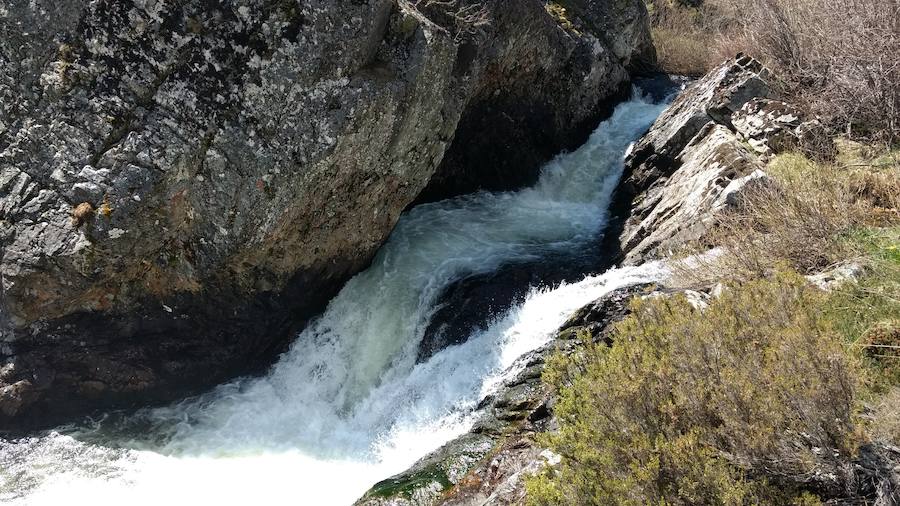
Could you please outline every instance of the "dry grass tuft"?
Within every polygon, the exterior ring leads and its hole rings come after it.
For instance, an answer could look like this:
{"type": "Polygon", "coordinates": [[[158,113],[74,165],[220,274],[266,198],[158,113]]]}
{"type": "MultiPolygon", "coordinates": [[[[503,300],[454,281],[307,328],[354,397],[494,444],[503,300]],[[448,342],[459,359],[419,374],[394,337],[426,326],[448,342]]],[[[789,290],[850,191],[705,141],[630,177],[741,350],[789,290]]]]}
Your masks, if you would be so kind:
{"type": "Polygon", "coordinates": [[[752,279],[769,275],[778,266],[785,266],[804,274],[814,274],[868,253],[854,238],[854,232],[867,227],[884,227],[900,223],[900,165],[884,162],[893,159],[884,155],[868,160],[844,151],[837,161],[829,163],[814,162],[802,155],[793,153],[779,155],[768,165],[769,183],[748,188],[739,207],[721,214],[711,229],[689,252],[699,252],[714,246],[722,248],[723,253],[713,258],[692,259],[688,264],[676,264],[675,269],[681,284],[688,286],[706,286],[721,279],[752,279]]]}
{"type": "Polygon", "coordinates": [[[886,441],[895,444],[900,441],[900,385],[892,389],[879,399],[874,408],[870,430],[873,437],[877,440],[886,441]]]}
{"type": "Polygon", "coordinates": [[[84,202],[76,206],[72,211],[72,222],[75,227],[79,227],[93,216],[94,212],[93,206],[89,202],[84,202]]]}

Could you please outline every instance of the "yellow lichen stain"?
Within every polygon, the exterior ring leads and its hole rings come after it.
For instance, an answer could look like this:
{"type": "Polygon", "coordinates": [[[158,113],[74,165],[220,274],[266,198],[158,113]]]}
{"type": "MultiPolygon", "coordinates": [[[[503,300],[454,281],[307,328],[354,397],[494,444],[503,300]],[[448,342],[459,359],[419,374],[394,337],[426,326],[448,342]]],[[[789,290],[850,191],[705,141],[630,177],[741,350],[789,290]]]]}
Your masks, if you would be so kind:
{"type": "Polygon", "coordinates": [[[569,31],[577,35],[581,35],[569,18],[565,7],[556,2],[551,1],[545,4],[545,9],[560,25],[564,30],[569,31]]]}
{"type": "Polygon", "coordinates": [[[109,197],[105,195],[103,203],[100,206],[99,210],[99,214],[107,218],[111,216],[113,209],[109,202],[109,197]]]}

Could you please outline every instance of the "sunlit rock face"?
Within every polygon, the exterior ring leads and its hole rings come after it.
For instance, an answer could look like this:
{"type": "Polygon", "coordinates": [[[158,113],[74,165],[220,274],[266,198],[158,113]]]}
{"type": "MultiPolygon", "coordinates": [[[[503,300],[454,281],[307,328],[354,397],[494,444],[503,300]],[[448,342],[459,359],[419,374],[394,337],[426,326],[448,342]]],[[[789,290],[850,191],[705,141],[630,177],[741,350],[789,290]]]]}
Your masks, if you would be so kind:
{"type": "Polygon", "coordinates": [[[639,0],[606,1],[602,24],[590,2],[579,2],[563,17],[534,0],[484,1],[486,22],[472,29],[450,21],[446,12],[413,9],[398,1],[99,1],[66,0],[59,2],[0,2],[0,332],[0,426],[27,427],[96,408],[167,399],[267,363],[304,319],[337,292],[343,282],[368,264],[404,210],[429,186],[430,199],[483,187],[498,188],[525,184],[552,153],[581,141],[629,80],[629,72],[653,61],[645,12],[639,0]]]}
{"type": "Polygon", "coordinates": [[[733,124],[732,118],[739,116],[743,106],[752,100],[769,96],[771,92],[766,82],[767,70],[757,61],[747,56],[725,62],[685,89],[630,152],[625,161],[625,173],[619,185],[613,207],[614,219],[607,235],[607,244],[611,253],[627,264],[636,264],[668,255],[690,241],[698,239],[706,232],[718,212],[736,204],[748,183],[761,184],[765,181],[762,162],[733,124]]]}

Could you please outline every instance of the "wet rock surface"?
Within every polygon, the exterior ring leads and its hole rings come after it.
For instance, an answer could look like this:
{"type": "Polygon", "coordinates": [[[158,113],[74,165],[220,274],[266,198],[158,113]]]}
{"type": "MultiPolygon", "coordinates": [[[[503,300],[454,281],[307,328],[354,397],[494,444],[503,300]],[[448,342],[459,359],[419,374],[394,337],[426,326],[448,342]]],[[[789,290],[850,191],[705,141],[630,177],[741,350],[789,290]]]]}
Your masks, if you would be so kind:
{"type": "Polygon", "coordinates": [[[419,348],[418,360],[422,362],[448,346],[464,343],[476,330],[485,328],[495,318],[523,299],[532,290],[554,287],[564,282],[573,282],[582,279],[585,272],[600,272],[609,266],[598,248],[587,248],[584,252],[557,255],[527,263],[517,263],[504,265],[492,273],[465,278],[448,286],[441,298],[439,306],[430,320],[419,348]]]}
{"type": "Polygon", "coordinates": [[[94,409],[163,401],[264,366],[351,275],[365,267],[395,224],[400,212],[420,196],[438,198],[479,187],[515,186],[534,177],[540,164],[560,149],[578,144],[627,85],[630,71],[653,61],[645,10],[638,0],[602,2],[605,10],[570,15],[580,28],[564,25],[535,0],[485,2],[489,24],[462,37],[458,27],[441,25],[441,12],[419,11],[393,0],[288,2],[265,0],[232,2],[68,1],[0,4],[0,274],[3,283],[0,298],[0,427],[21,428],[43,425],[94,409]]]}

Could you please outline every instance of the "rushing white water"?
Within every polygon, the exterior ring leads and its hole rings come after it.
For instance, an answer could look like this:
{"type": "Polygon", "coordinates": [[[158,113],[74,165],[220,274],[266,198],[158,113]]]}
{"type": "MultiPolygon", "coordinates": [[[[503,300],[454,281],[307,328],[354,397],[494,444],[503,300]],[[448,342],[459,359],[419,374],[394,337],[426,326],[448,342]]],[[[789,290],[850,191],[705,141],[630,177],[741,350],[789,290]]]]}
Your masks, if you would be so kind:
{"type": "Polygon", "coordinates": [[[536,186],[513,193],[480,193],[414,208],[404,216],[370,268],[352,279],[264,377],[238,380],[178,404],[133,415],[129,421],[132,436],[113,435],[109,428],[81,429],[15,441],[0,441],[0,502],[16,504],[237,504],[241,503],[335,505],[350,504],[377,481],[398,472],[471,426],[474,407],[521,355],[544,344],[573,310],[609,291],[634,282],[659,279],[665,271],[657,265],[621,269],[550,289],[533,290],[527,297],[463,343],[440,351],[424,363],[416,363],[417,350],[442,290],[452,282],[469,275],[493,271],[504,263],[534,260],[584,247],[601,231],[612,191],[620,177],[624,152],[661,112],[662,106],[635,98],[617,107],[612,117],[598,128],[584,146],[547,164],[536,186]]]}

